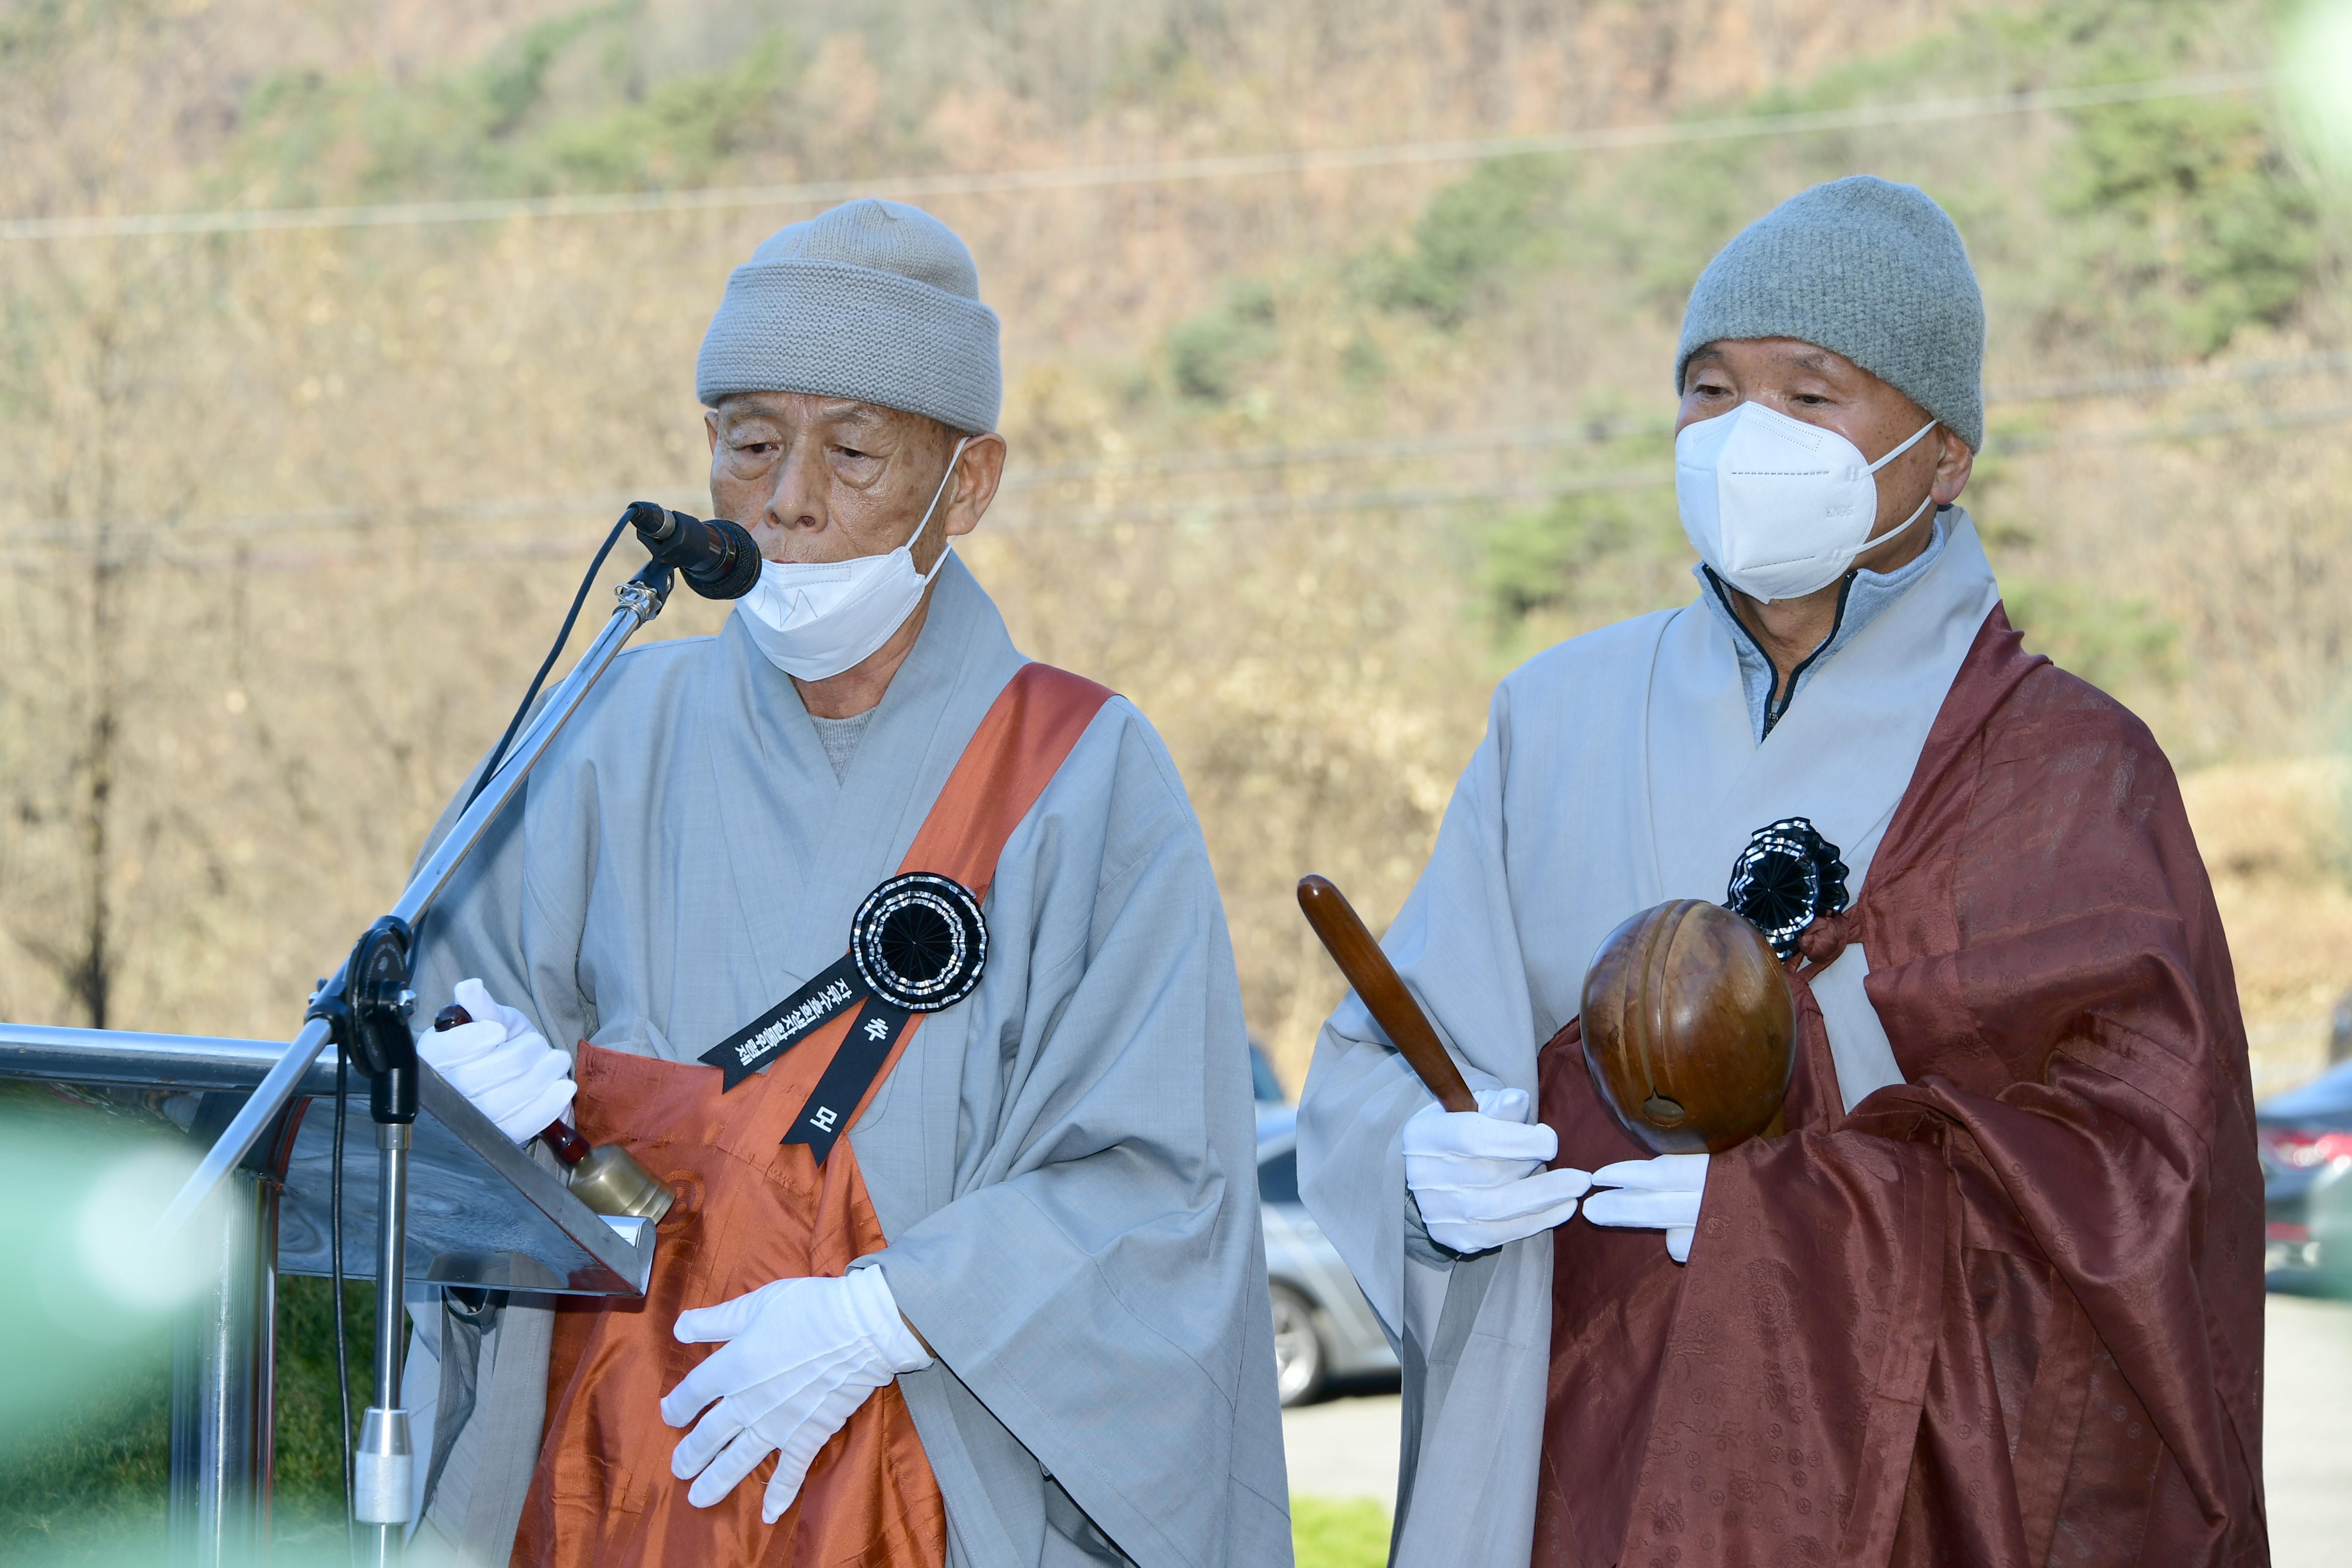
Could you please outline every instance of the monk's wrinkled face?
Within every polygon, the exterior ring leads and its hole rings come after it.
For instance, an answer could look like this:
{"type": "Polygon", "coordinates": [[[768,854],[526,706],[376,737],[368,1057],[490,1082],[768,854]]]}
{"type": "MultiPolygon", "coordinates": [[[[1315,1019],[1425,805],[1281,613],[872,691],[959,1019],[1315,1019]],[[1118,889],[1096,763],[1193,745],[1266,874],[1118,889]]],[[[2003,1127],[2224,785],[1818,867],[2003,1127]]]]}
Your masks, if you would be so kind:
{"type": "Polygon", "coordinates": [[[938,492],[938,509],[912,551],[916,570],[928,573],[950,536],[971,532],[992,497],[1005,450],[1001,437],[987,433],[969,442],[952,477],[946,475],[959,433],[929,417],[846,399],[788,393],[731,395],[705,414],[711,455],[710,489],[715,514],[744,525],[770,562],[815,563],[887,553],[907,543],[938,492]]]}
{"type": "MultiPolygon", "coordinates": [[[[1720,341],[1696,352],[1687,363],[1675,433],[1697,422],[1727,414],[1751,400],[1795,419],[1835,430],[1874,463],[1909,437],[1931,418],[1909,396],[1834,352],[1796,339],[1720,341]]],[[[1872,538],[1901,525],[1929,494],[1939,507],[1956,500],[1969,479],[1973,458],[1964,439],[1940,426],[1877,472],[1878,514],[1872,538]]]]}

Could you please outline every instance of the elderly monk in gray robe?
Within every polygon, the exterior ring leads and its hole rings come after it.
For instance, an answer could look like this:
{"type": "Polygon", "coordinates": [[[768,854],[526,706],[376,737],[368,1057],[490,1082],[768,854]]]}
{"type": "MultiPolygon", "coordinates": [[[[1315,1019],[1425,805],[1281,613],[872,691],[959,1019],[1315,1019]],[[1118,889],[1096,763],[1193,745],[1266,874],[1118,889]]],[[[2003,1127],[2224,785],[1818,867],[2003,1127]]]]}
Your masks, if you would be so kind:
{"type": "Polygon", "coordinates": [[[1395,1563],[1412,1568],[1608,1568],[1608,1564],[2261,1563],[2261,1203],[2244,1041],[2219,921],[2169,768],[2145,727],[2110,699],[2021,647],[1960,494],[1981,436],[1981,298],[1951,221],[1916,189],[1859,175],[1802,192],[1735,237],[1697,281],[1677,353],[1676,498],[1700,563],[1693,602],[1569,639],[1505,679],[1423,874],[1382,943],[1477,1092],[1475,1112],[1437,1106],[1351,997],[1322,1032],[1299,1113],[1300,1192],[1400,1342],[1407,1394],[1395,1563]],[[1586,970],[1612,928],[1672,899],[1727,904],[1751,918],[1786,965],[1798,1046],[1780,1128],[1714,1151],[1651,1155],[1625,1118],[1674,1119],[1679,1104],[1608,1105],[1583,1058],[1586,970]]]}
{"type": "Polygon", "coordinates": [[[482,1561],[578,1564],[1265,1565],[1290,1560],[1287,1510],[1255,1189],[1249,1069],[1233,954],[1201,833],[1167,752],[1137,710],[1086,680],[1027,662],[950,542],[977,526],[1003,472],[997,328],[961,241],[916,208],[866,199],[779,231],[734,272],[699,355],[716,512],[750,529],[764,557],[762,580],[718,636],[644,646],[620,658],[443,898],[421,940],[421,1014],[454,994],[472,1021],[419,1039],[424,1055],[519,1140],[565,1109],[590,1142],[618,1141],[677,1192],[643,1303],[514,1296],[423,1313],[409,1405],[432,1412],[422,1525],[482,1561]]]}

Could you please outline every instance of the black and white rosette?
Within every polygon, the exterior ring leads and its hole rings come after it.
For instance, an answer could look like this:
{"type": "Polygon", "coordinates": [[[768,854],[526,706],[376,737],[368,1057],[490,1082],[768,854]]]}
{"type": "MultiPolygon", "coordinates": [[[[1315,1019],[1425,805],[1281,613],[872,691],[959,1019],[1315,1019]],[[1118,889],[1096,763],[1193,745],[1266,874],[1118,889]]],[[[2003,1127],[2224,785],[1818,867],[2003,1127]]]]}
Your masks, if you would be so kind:
{"type": "Polygon", "coordinates": [[[807,1144],[821,1165],[914,1016],[943,1010],[967,998],[980,983],[987,957],[987,931],[980,905],[970,890],[947,876],[919,872],[895,876],[874,889],[853,918],[850,951],[796,992],[698,1058],[722,1070],[724,1093],[835,1017],[855,1008],[856,1020],[782,1142],[807,1144]]]}
{"type": "Polygon", "coordinates": [[[1827,841],[1807,818],[1800,816],[1782,819],[1756,831],[1735,862],[1725,901],[1727,908],[1747,919],[1763,933],[1776,955],[1785,960],[1795,952],[1800,935],[1815,919],[1843,913],[1849,902],[1845,879],[1848,873],[1837,846],[1827,841]]]}
{"type": "Polygon", "coordinates": [[[899,875],[881,884],[866,898],[852,922],[851,953],[858,971],[873,994],[909,1012],[937,1012],[966,998],[980,982],[987,956],[987,931],[979,904],[961,884],[938,874],[917,872],[899,875]]]}

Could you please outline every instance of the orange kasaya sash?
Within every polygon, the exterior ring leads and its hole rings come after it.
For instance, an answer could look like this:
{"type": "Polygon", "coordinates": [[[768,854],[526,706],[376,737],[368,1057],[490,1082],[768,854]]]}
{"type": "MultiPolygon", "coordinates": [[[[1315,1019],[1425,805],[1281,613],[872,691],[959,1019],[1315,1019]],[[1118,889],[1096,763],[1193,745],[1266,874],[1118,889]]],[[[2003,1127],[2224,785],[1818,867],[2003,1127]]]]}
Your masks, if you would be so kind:
{"type": "MultiPolygon", "coordinates": [[[[840,1139],[822,1163],[806,1142],[782,1142],[858,1015],[851,1006],[725,1095],[716,1067],[660,1061],[582,1044],[576,1064],[575,1126],[593,1142],[619,1141],[678,1194],[661,1228],[647,1293],[638,1302],[569,1298],[558,1308],[551,1362],[549,1419],[511,1561],[538,1568],[832,1568],[851,1563],[935,1568],[945,1561],[945,1507],[904,1399],[894,1382],[871,1396],[814,1458],[794,1506],[771,1527],[760,1516],[772,1458],[715,1506],[696,1510],[669,1466],[680,1433],[661,1422],[658,1400],[716,1346],[678,1344],[670,1331],[680,1310],[720,1302],[785,1277],[840,1277],[851,1262],[887,1245],[849,1140],[840,1139]]],[[[1034,662],[1018,670],[983,718],[927,816],[900,868],[950,876],[983,900],[1003,847],[1111,693],[1075,675],[1034,662]]],[[[915,1034],[921,1013],[907,1023],[845,1126],[854,1125],[915,1034]]]]}

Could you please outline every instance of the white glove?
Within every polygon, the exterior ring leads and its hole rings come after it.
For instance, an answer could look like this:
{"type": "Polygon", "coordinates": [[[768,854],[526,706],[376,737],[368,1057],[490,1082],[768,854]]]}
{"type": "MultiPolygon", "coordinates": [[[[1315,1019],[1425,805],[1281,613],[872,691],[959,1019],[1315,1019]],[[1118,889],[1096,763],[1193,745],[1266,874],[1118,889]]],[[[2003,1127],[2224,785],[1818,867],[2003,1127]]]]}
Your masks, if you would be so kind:
{"type": "Polygon", "coordinates": [[[446,1031],[427,1031],[417,1041],[418,1055],[515,1142],[524,1142],[569,1110],[576,1092],[567,1055],[551,1047],[521,1012],[495,1002],[478,979],[467,979],[455,987],[454,1001],[475,1020],[446,1031]]]}
{"type": "Polygon", "coordinates": [[[1612,1163],[1592,1173],[1593,1185],[1614,1190],[1597,1192],[1584,1203],[1586,1218],[1592,1224],[1622,1228],[1663,1228],[1668,1257],[1677,1264],[1687,1262],[1701,1206],[1709,1155],[1703,1153],[1675,1154],[1612,1163]]]}
{"type": "Polygon", "coordinates": [[[681,1342],[730,1342],[694,1369],[660,1402],[661,1417],[671,1426],[683,1426],[714,1399],[718,1402],[674,1448],[673,1475],[694,1480],[688,1499],[696,1508],[716,1504],[772,1452],[779,1458],[763,1499],[762,1520],[772,1524],[793,1505],[814,1458],[871,1394],[900,1373],[927,1368],[933,1360],[905,1323],[880,1268],[863,1268],[841,1277],[782,1279],[716,1306],[680,1312],[673,1331],[681,1342]]]}
{"type": "Polygon", "coordinates": [[[1430,1237],[1458,1254],[1482,1252],[1561,1225],[1571,1218],[1591,1179],[1581,1170],[1541,1168],[1559,1152],[1557,1135],[1548,1125],[1527,1122],[1531,1101],[1524,1089],[1477,1090],[1478,1112],[1448,1112],[1439,1103],[1425,1107],[1407,1121],[1402,1134],[1407,1181],[1430,1237]]]}

